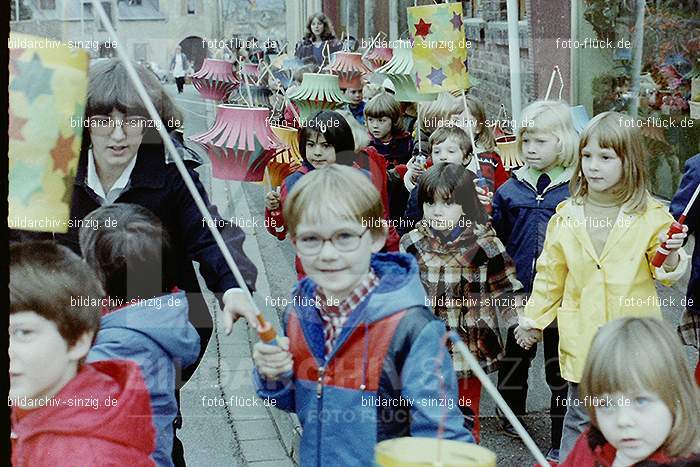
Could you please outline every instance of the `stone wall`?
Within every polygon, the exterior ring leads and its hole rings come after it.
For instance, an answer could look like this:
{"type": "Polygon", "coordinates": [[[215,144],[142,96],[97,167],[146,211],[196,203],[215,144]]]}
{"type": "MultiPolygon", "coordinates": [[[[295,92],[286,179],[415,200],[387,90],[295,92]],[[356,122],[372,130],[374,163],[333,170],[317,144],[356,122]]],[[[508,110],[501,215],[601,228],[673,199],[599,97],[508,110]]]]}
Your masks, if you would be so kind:
{"type": "MultiPolygon", "coordinates": [[[[472,91],[485,105],[488,118],[496,118],[500,104],[504,104],[509,114],[511,106],[510,87],[510,74],[508,40],[508,28],[506,17],[505,0],[480,0],[477,5],[476,15],[472,17],[472,0],[463,1],[466,37],[471,43],[468,59],[470,77],[477,83],[472,91]]],[[[520,57],[522,100],[523,107],[533,99],[533,74],[530,54],[531,40],[530,24],[527,18],[519,22],[520,57]]],[[[525,3],[527,9],[530,4],[529,0],[525,3]]]]}

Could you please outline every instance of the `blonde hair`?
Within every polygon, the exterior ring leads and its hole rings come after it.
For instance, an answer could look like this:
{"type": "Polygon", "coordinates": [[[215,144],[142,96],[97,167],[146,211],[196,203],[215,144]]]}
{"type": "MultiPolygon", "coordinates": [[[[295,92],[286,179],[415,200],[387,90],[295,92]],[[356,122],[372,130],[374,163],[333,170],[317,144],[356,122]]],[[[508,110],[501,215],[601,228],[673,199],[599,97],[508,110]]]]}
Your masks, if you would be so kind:
{"type": "Polygon", "coordinates": [[[476,127],[474,130],[474,139],[482,148],[488,151],[493,151],[495,148],[495,138],[491,129],[487,124],[485,110],[483,105],[480,100],[471,95],[466,95],[464,99],[461,95],[456,96],[448,92],[444,92],[439,94],[436,100],[428,103],[422,108],[421,115],[425,127],[430,134],[437,128],[443,126],[456,126],[452,123],[444,124],[444,122],[449,122],[452,116],[461,114],[465,111],[464,100],[470,113],[476,122],[476,127]]]}
{"type": "Polygon", "coordinates": [[[358,122],[352,114],[352,113],[347,110],[335,110],[338,114],[344,118],[352,131],[354,142],[354,150],[356,151],[369,145],[370,143],[367,127],[358,122]]]}
{"type": "Polygon", "coordinates": [[[526,134],[531,135],[541,133],[551,134],[557,138],[559,143],[559,153],[557,157],[557,164],[563,167],[570,167],[575,163],[578,155],[578,137],[573,122],[569,105],[563,101],[536,101],[527,106],[523,111],[522,116],[523,126],[519,129],[517,147],[522,160],[525,160],[522,147],[523,138],[526,134]]]}
{"type": "Polygon", "coordinates": [[[382,92],[369,100],[366,105],[364,111],[366,117],[378,118],[387,117],[391,119],[392,123],[391,133],[394,134],[403,130],[403,125],[402,114],[399,102],[390,94],[385,92],[382,92]]]}
{"type": "Polygon", "coordinates": [[[434,131],[429,138],[428,147],[428,151],[431,156],[434,146],[442,143],[451,138],[457,142],[461,151],[462,151],[464,161],[468,160],[469,156],[472,151],[471,141],[465,131],[457,127],[442,127],[434,131]]]}
{"type": "MultiPolygon", "coordinates": [[[[684,456],[692,453],[700,441],[700,428],[693,419],[700,411],[700,392],[688,369],[678,336],[669,326],[659,319],[628,317],[609,322],[600,329],[593,340],[583,373],[580,389],[580,398],[584,400],[617,393],[633,394],[646,390],[656,394],[665,404],[671,413],[673,420],[671,430],[662,447],[665,453],[671,456],[684,456]]],[[[587,405],[592,424],[598,428],[595,407],[587,405]]]]}
{"type": "Polygon", "coordinates": [[[298,225],[303,222],[314,224],[325,224],[331,216],[354,221],[368,227],[373,234],[378,235],[385,233],[382,201],[379,193],[365,173],[358,169],[337,164],[333,164],[308,172],[293,187],[284,203],[283,214],[289,233],[294,236],[298,225]]]}
{"type": "Polygon", "coordinates": [[[588,192],[588,183],[583,174],[580,154],[591,139],[596,138],[600,147],[614,150],[622,163],[622,178],[613,190],[619,204],[630,203],[631,212],[645,210],[648,195],[643,143],[641,133],[633,119],[621,113],[609,111],[597,115],[589,122],[580,135],[579,148],[579,157],[576,162],[575,170],[570,182],[570,190],[573,199],[580,203],[588,192]]]}

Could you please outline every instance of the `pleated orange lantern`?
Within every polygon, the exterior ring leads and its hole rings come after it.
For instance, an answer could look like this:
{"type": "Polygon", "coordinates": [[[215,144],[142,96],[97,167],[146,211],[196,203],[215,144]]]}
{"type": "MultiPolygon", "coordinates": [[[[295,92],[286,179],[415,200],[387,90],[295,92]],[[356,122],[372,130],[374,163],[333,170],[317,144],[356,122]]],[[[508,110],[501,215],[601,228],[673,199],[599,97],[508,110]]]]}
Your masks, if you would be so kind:
{"type": "Polygon", "coordinates": [[[371,63],[375,70],[383,66],[390,61],[393,56],[393,49],[386,47],[375,47],[366,55],[365,59],[371,63]]]}
{"type": "Polygon", "coordinates": [[[362,89],[362,76],[372,72],[362,61],[362,54],[350,52],[337,52],[333,54],[333,62],[325,69],[339,77],[339,87],[342,89],[362,89]]]}

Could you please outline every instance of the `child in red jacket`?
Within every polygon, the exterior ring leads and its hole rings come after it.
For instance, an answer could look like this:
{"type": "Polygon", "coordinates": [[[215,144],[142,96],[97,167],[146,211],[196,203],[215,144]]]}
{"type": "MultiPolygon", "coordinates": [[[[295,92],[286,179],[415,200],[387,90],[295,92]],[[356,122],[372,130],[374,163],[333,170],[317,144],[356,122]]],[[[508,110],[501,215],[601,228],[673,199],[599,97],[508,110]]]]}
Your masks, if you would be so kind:
{"type": "MultiPolygon", "coordinates": [[[[287,235],[287,230],[282,212],[287,195],[294,185],[304,175],[317,168],[336,163],[353,166],[365,170],[369,175],[372,182],[382,196],[382,201],[388,218],[388,206],[386,162],[373,148],[366,148],[359,152],[355,152],[353,133],[347,121],[335,111],[321,111],[308,120],[300,132],[300,150],[303,162],[297,171],[285,178],[279,191],[272,191],[266,194],[265,203],[265,224],[268,231],[280,240],[284,240],[287,235]]],[[[397,251],[399,238],[394,229],[391,230],[385,246],[385,251],[397,251]]],[[[305,276],[298,257],[295,262],[299,280],[305,276]]]]}
{"type": "Polygon", "coordinates": [[[700,466],[700,427],[696,418],[700,410],[700,391],[692,378],[678,337],[669,326],[657,319],[628,317],[609,322],[599,330],[592,343],[582,376],[580,400],[584,402],[591,418],[591,428],[579,436],[573,449],[561,465],[569,467],[588,466],[700,466]]]}
{"type": "Polygon", "coordinates": [[[10,246],[10,322],[9,329],[10,385],[8,400],[12,407],[12,466],[50,465],[54,466],[103,465],[108,461],[119,465],[155,466],[150,454],[155,450],[155,432],[152,422],[149,394],[138,366],[130,361],[113,360],[87,364],[83,363],[100,323],[100,306],[104,304],[104,294],[95,275],[86,263],[68,249],[51,242],[29,242],[10,246]]]}

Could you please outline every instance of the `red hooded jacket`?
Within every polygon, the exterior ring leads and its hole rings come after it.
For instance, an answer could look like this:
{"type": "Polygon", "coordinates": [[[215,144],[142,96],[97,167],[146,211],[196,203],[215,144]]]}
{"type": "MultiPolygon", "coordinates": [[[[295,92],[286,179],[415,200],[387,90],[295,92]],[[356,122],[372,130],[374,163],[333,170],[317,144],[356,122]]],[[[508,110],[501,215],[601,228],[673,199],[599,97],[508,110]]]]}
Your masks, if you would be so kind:
{"type": "Polygon", "coordinates": [[[13,407],[11,418],[12,426],[12,466],[17,467],[27,466],[126,465],[131,467],[154,466],[153,460],[149,457],[155,448],[155,432],[152,422],[149,394],[138,365],[130,361],[108,360],[83,365],[77,375],[53,398],[43,407],[32,410],[24,410],[13,407]]]}

